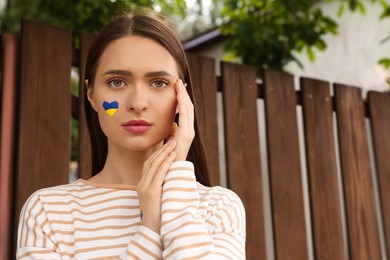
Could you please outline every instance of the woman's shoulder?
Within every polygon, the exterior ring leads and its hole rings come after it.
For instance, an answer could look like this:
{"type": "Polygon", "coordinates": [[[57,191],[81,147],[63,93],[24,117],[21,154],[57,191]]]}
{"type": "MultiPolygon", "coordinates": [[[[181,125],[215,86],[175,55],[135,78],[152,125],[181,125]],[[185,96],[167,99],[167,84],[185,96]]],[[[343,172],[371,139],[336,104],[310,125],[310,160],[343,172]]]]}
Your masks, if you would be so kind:
{"type": "Polygon", "coordinates": [[[59,185],[48,187],[42,188],[34,192],[30,197],[31,197],[52,196],[56,194],[60,195],[64,195],[76,193],[81,192],[87,188],[87,185],[86,185],[78,180],[72,183],[59,185]]]}
{"type": "Polygon", "coordinates": [[[40,189],[32,193],[26,201],[23,208],[36,208],[40,206],[43,202],[62,201],[66,201],[68,198],[81,197],[86,194],[96,192],[96,187],[91,187],[87,185],[79,180],[69,184],[64,184],[40,189]]]}
{"type": "Polygon", "coordinates": [[[235,206],[239,205],[238,206],[243,208],[243,206],[242,202],[240,198],[235,192],[230,189],[224,187],[218,186],[212,186],[210,187],[197,183],[197,189],[201,200],[207,200],[216,202],[217,201],[221,201],[228,205],[235,206]]]}

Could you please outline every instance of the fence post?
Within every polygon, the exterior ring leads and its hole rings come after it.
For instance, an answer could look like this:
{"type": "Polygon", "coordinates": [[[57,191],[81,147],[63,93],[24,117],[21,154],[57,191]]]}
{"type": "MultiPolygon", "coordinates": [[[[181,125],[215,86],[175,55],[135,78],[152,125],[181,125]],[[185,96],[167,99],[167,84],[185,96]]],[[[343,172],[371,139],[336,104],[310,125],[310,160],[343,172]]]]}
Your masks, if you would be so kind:
{"type": "Polygon", "coordinates": [[[298,259],[303,260],[308,258],[308,253],[304,207],[299,148],[298,131],[296,109],[296,93],[294,87],[293,76],[282,72],[266,70],[264,74],[266,120],[268,156],[271,191],[271,199],[274,233],[274,242],[276,250],[275,255],[276,259],[289,259],[293,260],[298,259]]]}
{"type": "Polygon", "coordinates": [[[264,222],[263,201],[263,195],[260,158],[260,148],[258,127],[257,106],[257,95],[256,70],[252,67],[223,62],[221,65],[222,71],[225,132],[226,161],[227,165],[228,185],[242,200],[246,210],[247,232],[247,259],[266,259],[266,246],[264,222]]]}
{"type": "Polygon", "coordinates": [[[21,40],[20,98],[17,102],[19,111],[18,120],[19,131],[17,135],[19,141],[17,159],[18,164],[17,168],[16,191],[15,216],[18,216],[24,202],[36,189],[67,183],[69,179],[70,135],[71,98],[70,89],[71,57],[72,57],[71,34],[68,30],[61,29],[31,21],[24,20],[22,23],[21,40]]]}
{"type": "Polygon", "coordinates": [[[16,80],[17,58],[17,52],[18,38],[13,35],[1,35],[1,70],[2,80],[1,85],[2,89],[1,104],[1,139],[0,182],[0,207],[1,211],[0,226],[0,259],[10,259],[12,254],[11,249],[12,229],[14,216],[12,207],[13,203],[13,193],[14,191],[13,184],[15,160],[14,156],[15,146],[15,110],[16,80]]]}
{"type": "Polygon", "coordinates": [[[338,130],[341,167],[344,188],[347,223],[347,233],[349,241],[349,248],[350,258],[355,260],[376,259],[381,259],[379,236],[375,209],[373,187],[370,168],[370,163],[365,125],[364,103],[361,94],[361,89],[335,84],[334,88],[338,130]]]}
{"type": "Polygon", "coordinates": [[[387,257],[390,258],[390,162],[389,158],[390,152],[390,92],[382,93],[371,91],[368,94],[368,99],[371,123],[375,158],[378,181],[378,185],[380,197],[382,217],[385,237],[385,242],[387,250],[387,257]]]}
{"type": "Polygon", "coordinates": [[[302,100],[304,120],[307,168],[309,183],[309,192],[311,208],[311,216],[313,229],[314,245],[314,254],[317,260],[323,260],[344,259],[344,249],[346,244],[344,240],[341,210],[341,203],[336,160],[334,133],[332,99],[330,95],[330,87],[328,82],[310,79],[301,79],[302,100]]]}

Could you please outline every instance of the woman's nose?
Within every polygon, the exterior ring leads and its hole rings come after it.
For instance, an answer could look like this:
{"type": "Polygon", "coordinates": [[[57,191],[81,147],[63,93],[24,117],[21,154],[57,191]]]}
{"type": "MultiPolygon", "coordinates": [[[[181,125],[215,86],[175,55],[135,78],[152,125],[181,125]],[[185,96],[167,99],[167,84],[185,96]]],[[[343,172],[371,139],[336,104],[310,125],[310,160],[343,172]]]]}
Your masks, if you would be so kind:
{"type": "Polygon", "coordinates": [[[140,112],[147,109],[149,105],[148,102],[148,97],[146,91],[141,87],[134,87],[129,93],[128,102],[127,106],[130,111],[139,112],[140,112]]]}

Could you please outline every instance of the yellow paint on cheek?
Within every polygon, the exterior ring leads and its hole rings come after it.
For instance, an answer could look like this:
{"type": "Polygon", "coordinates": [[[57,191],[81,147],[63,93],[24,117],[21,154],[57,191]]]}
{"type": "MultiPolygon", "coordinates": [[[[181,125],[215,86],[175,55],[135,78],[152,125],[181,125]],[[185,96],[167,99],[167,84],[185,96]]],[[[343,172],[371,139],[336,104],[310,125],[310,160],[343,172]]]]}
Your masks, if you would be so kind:
{"type": "Polygon", "coordinates": [[[106,112],[109,116],[113,116],[117,111],[119,109],[107,109],[106,112]]]}

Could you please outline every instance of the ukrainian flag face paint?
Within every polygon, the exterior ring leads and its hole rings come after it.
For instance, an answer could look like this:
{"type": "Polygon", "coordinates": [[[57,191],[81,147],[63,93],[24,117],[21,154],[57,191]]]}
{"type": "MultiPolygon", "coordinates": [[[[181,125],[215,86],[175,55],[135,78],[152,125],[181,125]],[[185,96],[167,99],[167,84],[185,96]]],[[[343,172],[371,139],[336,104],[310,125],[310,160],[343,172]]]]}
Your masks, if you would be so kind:
{"type": "Polygon", "coordinates": [[[110,102],[104,101],[103,103],[103,107],[108,115],[111,116],[113,116],[117,111],[119,107],[119,105],[117,101],[110,102]]]}

